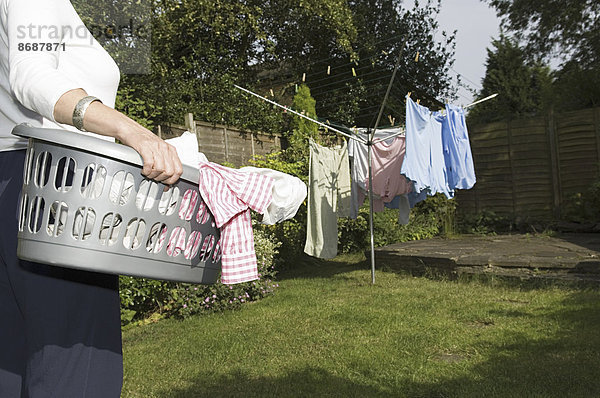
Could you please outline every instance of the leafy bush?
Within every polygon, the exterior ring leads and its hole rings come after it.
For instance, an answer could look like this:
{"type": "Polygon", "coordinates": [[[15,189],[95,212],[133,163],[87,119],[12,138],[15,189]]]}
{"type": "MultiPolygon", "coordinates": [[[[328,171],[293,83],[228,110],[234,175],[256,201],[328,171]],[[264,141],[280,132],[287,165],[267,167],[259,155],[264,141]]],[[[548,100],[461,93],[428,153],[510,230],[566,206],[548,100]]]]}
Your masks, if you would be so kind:
{"type": "Polygon", "coordinates": [[[461,215],[458,222],[459,226],[459,230],[461,233],[474,234],[483,234],[481,235],[495,234],[499,232],[508,232],[512,230],[512,221],[506,216],[499,215],[492,211],[483,211],[476,214],[467,214],[461,215]]]}
{"type": "Polygon", "coordinates": [[[262,229],[254,227],[254,239],[258,265],[259,279],[255,281],[233,285],[224,285],[219,282],[213,285],[204,285],[170,282],[122,276],[120,278],[121,314],[122,324],[146,318],[155,313],[162,317],[173,317],[184,318],[195,314],[216,312],[228,309],[235,309],[246,303],[258,300],[273,293],[278,286],[274,279],[276,272],[274,261],[281,243],[262,229]]]}
{"type": "MultiPolygon", "coordinates": [[[[376,247],[385,246],[394,243],[431,238],[443,234],[448,235],[454,232],[456,201],[447,199],[441,195],[437,195],[415,205],[411,211],[409,224],[401,226],[398,222],[398,210],[392,209],[386,209],[382,212],[374,213],[373,221],[374,237],[374,243],[376,247]]],[[[355,220],[349,219],[338,219],[338,247],[340,252],[345,253],[363,251],[370,248],[369,220],[369,208],[367,201],[359,210],[358,216],[355,220]]]]}
{"type": "Polygon", "coordinates": [[[576,222],[600,222],[600,178],[598,178],[584,192],[576,193],[565,199],[562,207],[562,217],[564,220],[576,222]]]}

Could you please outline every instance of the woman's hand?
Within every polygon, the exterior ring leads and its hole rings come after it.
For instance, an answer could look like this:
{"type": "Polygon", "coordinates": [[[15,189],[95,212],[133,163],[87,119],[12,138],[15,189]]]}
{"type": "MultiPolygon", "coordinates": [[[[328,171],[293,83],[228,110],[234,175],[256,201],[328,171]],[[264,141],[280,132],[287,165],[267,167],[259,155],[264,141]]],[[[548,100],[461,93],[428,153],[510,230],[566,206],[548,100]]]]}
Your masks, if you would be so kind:
{"type": "MultiPolygon", "coordinates": [[[[83,126],[85,130],[99,134],[114,137],[124,144],[131,147],[141,155],[143,162],[142,174],[149,178],[168,185],[174,184],[179,178],[183,171],[181,162],[174,147],[167,143],[139,124],[125,115],[97,101],[90,104],[84,115],[83,126]]],[[[60,123],[72,125],[72,119],[73,111],[78,101],[88,95],[83,89],[76,89],[63,94],[57,102],[54,109],[55,120],[60,123]]]]}
{"type": "Polygon", "coordinates": [[[133,148],[140,154],[143,160],[143,165],[142,174],[149,178],[163,183],[169,185],[174,184],[179,178],[183,171],[181,162],[174,147],[161,139],[145,128],[134,122],[137,126],[133,125],[124,127],[122,132],[117,138],[123,143],[133,148]]]}

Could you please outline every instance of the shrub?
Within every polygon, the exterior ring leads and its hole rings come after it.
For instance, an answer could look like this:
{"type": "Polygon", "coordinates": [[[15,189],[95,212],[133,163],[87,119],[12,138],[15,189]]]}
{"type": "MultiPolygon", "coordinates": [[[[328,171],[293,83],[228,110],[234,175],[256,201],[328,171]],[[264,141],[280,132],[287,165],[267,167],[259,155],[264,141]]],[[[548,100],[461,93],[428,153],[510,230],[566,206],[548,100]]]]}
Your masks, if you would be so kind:
{"type": "Polygon", "coordinates": [[[483,211],[476,214],[465,214],[461,216],[458,222],[458,228],[461,233],[474,234],[494,234],[500,232],[508,232],[512,230],[512,221],[506,216],[499,215],[492,211],[483,211]]]}
{"type": "Polygon", "coordinates": [[[276,272],[274,261],[281,243],[262,229],[254,228],[254,239],[258,265],[259,279],[255,281],[233,285],[222,285],[219,280],[215,285],[202,285],[171,282],[120,276],[120,286],[122,324],[126,325],[130,322],[146,318],[155,313],[162,317],[175,317],[182,318],[201,313],[209,313],[238,308],[246,303],[258,300],[273,293],[278,286],[274,279],[276,272]]]}
{"type": "MultiPolygon", "coordinates": [[[[436,195],[417,204],[411,211],[409,224],[401,226],[398,222],[398,210],[386,208],[383,212],[376,212],[373,217],[374,243],[376,247],[385,246],[394,243],[431,238],[443,234],[448,235],[454,232],[456,203],[454,200],[448,200],[442,195],[436,195]]],[[[338,247],[340,252],[345,253],[364,251],[370,248],[369,219],[369,207],[367,201],[359,210],[357,219],[338,219],[338,247]]]]}

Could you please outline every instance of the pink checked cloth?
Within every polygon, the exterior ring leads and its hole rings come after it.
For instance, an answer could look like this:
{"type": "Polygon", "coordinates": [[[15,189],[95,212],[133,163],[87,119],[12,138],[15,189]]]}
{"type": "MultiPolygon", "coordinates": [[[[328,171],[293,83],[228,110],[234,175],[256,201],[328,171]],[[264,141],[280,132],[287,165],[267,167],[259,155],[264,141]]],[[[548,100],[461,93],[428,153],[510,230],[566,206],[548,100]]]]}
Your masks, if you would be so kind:
{"type": "Polygon", "coordinates": [[[221,281],[225,284],[231,284],[245,282],[258,279],[257,263],[251,222],[250,209],[263,214],[272,200],[273,179],[269,177],[255,173],[246,173],[210,162],[200,162],[199,167],[200,174],[199,183],[199,190],[202,197],[215,218],[216,225],[221,231],[220,245],[222,252],[222,266],[221,281]]]}

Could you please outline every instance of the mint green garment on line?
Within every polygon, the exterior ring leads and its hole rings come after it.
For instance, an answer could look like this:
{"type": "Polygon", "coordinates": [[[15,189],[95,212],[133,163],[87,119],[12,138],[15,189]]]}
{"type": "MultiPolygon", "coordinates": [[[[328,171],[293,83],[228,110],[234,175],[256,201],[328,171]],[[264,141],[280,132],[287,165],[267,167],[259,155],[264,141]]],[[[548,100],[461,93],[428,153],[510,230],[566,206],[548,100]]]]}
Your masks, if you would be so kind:
{"type": "Polygon", "coordinates": [[[311,139],[309,143],[310,152],[307,220],[307,234],[304,252],[309,255],[320,258],[334,258],[337,254],[337,242],[338,238],[337,217],[346,217],[350,216],[351,184],[349,161],[346,141],[343,145],[330,148],[324,147],[318,144],[311,139]]]}

